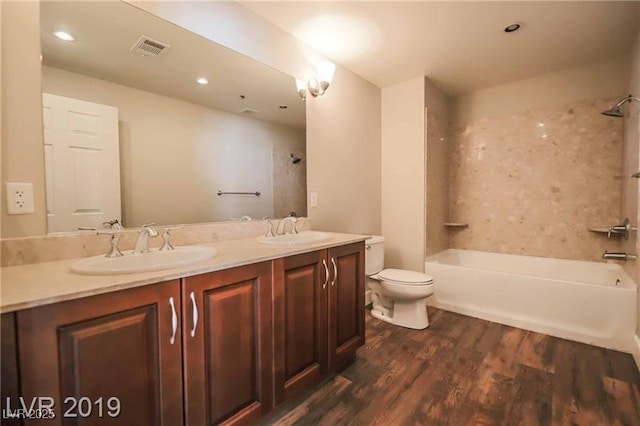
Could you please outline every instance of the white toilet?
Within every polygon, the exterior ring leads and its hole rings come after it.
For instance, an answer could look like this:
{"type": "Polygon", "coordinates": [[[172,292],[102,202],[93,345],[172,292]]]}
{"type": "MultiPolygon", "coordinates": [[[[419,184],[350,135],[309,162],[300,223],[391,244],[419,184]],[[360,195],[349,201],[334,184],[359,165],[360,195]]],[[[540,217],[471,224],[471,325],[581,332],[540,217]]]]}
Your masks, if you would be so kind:
{"type": "Polygon", "coordinates": [[[429,326],[426,303],[426,298],[433,294],[435,285],[433,278],[423,273],[396,269],[384,269],[384,236],[375,236],[365,241],[366,251],[365,263],[368,287],[371,291],[371,298],[373,307],[371,313],[376,318],[397,325],[414,329],[423,329],[429,326]]]}

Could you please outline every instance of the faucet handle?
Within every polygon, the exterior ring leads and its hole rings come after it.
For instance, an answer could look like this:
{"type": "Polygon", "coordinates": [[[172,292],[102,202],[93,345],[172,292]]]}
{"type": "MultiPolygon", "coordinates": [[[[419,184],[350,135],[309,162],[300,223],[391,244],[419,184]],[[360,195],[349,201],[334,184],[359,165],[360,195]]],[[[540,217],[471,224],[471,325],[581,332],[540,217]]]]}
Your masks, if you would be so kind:
{"type": "Polygon", "coordinates": [[[119,232],[112,232],[98,231],[97,234],[100,235],[110,235],[110,248],[109,252],[104,256],[108,258],[122,257],[123,253],[119,250],[118,245],[120,239],[119,232]]]}
{"type": "Polygon", "coordinates": [[[273,224],[270,219],[269,216],[264,216],[263,219],[266,223],[268,228],[266,233],[265,236],[266,237],[274,237],[275,235],[273,231],[273,224]]]}
{"type": "Polygon", "coordinates": [[[170,231],[183,228],[183,226],[177,226],[173,227],[169,227],[165,228],[162,236],[163,240],[161,247],[157,250],[162,251],[168,251],[173,250],[175,249],[173,245],[171,244],[170,239],[170,231]]]}

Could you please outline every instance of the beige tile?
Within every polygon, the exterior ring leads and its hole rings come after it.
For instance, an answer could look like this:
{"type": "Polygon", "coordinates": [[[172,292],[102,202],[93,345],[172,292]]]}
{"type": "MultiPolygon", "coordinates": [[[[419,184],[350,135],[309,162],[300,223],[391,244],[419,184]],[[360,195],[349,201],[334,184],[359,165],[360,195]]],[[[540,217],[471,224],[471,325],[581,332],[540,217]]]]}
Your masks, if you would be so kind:
{"type": "Polygon", "coordinates": [[[622,121],[602,116],[600,112],[616,102],[615,97],[536,109],[501,117],[482,118],[450,130],[449,210],[451,221],[470,223],[468,228],[450,233],[450,247],[455,248],[570,259],[599,260],[605,249],[620,250],[620,242],[588,232],[587,226],[610,226],[620,221],[623,125],[622,121]]]}

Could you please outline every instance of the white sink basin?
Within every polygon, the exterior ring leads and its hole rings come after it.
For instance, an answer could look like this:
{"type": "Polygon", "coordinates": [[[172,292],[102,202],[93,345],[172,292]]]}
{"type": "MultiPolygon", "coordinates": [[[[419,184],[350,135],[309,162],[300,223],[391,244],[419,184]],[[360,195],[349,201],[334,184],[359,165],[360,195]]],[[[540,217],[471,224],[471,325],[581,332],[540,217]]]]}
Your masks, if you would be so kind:
{"type": "Polygon", "coordinates": [[[299,245],[316,243],[330,240],[334,238],[332,235],[324,232],[314,231],[304,231],[297,234],[287,234],[270,237],[263,236],[256,238],[258,243],[270,245],[299,245]]]}
{"type": "Polygon", "coordinates": [[[103,255],[86,258],[72,264],[71,271],[75,273],[89,275],[102,275],[121,274],[145,272],[180,267],[204,261],[213,258],[217,252],[215,248],[195,246],[182,246],[169,251],[161,251],[153,250],[147,253],[133,255],[132,252],[124,252],[124,256],[113,258],[107,258],[103,255]]]}

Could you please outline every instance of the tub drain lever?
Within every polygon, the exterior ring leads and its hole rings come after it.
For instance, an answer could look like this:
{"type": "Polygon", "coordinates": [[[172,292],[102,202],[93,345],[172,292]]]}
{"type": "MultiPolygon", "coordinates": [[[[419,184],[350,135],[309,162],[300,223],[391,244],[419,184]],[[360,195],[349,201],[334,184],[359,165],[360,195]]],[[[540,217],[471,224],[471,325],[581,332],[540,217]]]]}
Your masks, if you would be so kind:
{"type": "Polygon", "coordinates": [[[634,260],[638,257],[634,254],[628,254],[624,252],[611,252],[605,251],[605,252],[602,256],[603,259],[617,260],[621,261],[634,260]]]}

